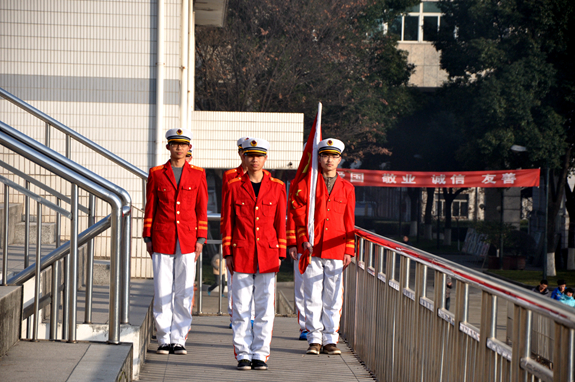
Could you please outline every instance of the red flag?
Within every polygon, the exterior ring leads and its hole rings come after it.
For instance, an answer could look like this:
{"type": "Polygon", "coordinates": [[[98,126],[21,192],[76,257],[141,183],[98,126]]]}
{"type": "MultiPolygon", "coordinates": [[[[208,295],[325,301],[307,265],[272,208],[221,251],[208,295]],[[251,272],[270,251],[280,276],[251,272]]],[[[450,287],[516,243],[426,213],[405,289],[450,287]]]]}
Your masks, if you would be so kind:
{"type": "MultiPolygon", "coordinates": [[[[297,186],[301,181],[305,181],[308,185],[307,189],[309,193],[306,215],[307,229],[310,242],[313,246],[314,240],[314,226],[315,204],[315,198],[317,185],[318,171],[318,167],[317,148],[318,144],[321,140],[321,118],[322,104],[318,103],[318,111],[312,129],[306,143],[293,183],[294,187],[291,188],[289,198],[289,206],[293,200],[293,196],[297,191],[297,186]]],[[[298,266],[301,274],[304,273],[311,260],[311,254],[306,249],[300,258],[298,266]]]]}

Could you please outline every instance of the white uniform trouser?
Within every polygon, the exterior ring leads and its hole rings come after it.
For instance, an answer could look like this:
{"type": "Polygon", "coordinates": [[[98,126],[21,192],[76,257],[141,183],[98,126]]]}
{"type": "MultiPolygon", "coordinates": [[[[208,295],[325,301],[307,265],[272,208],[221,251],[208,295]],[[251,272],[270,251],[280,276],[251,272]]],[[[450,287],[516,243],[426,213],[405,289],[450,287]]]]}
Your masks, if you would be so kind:
{"type": "MultiPolygon", "coordinates": [[[[228,311],[230,318],[230,323],[232,320],[232,311],[233,313],[232,304],[232,283],[233,281],[229,269],[227,269],[227,273],[228,279],[227,277],[228,295],[228,311]]],[[[252,299],[251,310],[251,320],[254,320],[255,314],[255,305],[252,299]]]]}
{"type": "Polygon", "coordinates": [[[232,285],[233,311],[232,321],[234,350],[237,361],[245,359],[252,361],[256,359],[266,362],[270,354],[270,349],[275,311],[274,301],[275,297],[275,273],[259,273],[251,274],[234,272],[232,285]],[[255,317],[253,327],[250,322],[252,300],[255,304],[255,317]]]}
{"type": "Polygon", "coordinates": [[[297,317],[300,328],[300,332],[306,331],[305,324],[305,316],[304,293],[304,285],[303,278],[307,272],[302,275],[299,270],[299,266],[298,265],[301,255],[299,252],[297,256],[297,261],[294,261],[294,288],[296,311],[297,317]]]}
{"type": "Polygon", "coordinates": [[[196,271],[195,253],[182,254],[178,241],[175,255],[163,254],[154,252],[152,257],[154,278],[154,288],[155,292],[153,310],[157,332],[156,336],[159,345],[170,344],[176,344],[185,345],[187,336],[192,320],[191,308],[194,291],[194,283],[196,271]]]}
{"type": "Polygon", "coordinates": [[[304,283],[305,316],[306,324],[306,329],[308,330],[307,339],[309,344],[316,343],[321,345],[332,344],[336,344],[339,339],[339,326],[341,311],[343,304],[343,260],[324,259],[316,257],[312,257],[311,261],[305,272],[304,283]]]}

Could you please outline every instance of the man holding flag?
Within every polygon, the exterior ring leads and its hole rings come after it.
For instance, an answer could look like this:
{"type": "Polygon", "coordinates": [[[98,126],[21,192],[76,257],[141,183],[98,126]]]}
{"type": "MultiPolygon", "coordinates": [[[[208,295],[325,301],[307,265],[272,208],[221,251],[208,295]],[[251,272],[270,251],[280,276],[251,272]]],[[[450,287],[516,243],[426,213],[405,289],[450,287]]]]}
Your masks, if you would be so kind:
{"type": "Polygon", "coordinates": [[[339,140],[331,138],[321,141],[320,122],[321,106],[304,153],[290,193],[289,210],[293,217],[296,227],[296,236],[299,250],[303,251],[299,264],[300,272],[304,275],[305,317],[308,345],[307,354],[317,354],[321,352],[332,355],[342,354],[338,348],[340,312],[343,305],[343,271],[349,264],[354,254],[354,234],[355,194],[353,185],[336,174],[345,145],[339,140]]]}

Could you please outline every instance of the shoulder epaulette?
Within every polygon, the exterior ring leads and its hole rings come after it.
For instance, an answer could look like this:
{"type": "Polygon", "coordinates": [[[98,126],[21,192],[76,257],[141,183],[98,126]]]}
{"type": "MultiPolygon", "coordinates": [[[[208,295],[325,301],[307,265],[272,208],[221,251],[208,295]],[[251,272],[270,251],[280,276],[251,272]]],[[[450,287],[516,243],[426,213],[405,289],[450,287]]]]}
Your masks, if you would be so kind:
{"type": "Polygon", "coordinates": [[[235,178],[234,178],[229,181],[228,180],[228,185],[230,185],[234,183],[234,182],[238,182],[241,181],[241,178],[237,177],[235,178]]]}
{"type": "Polygon", "coordinates": [[[164,168],[164,165],[161,165],[153,167],[150,169],[150,173],[164,168]]]}
{"type": "Polygon", "coordinates": [[[282,185],[284,185],[284,182],[278,179],[271,177],[270,179],[271,181],[276,182],[282,185]]]}
{"type": "Polygon", "coordinates": [[[190,167],[193,169],[195,169],[203,172],[204,170],[204,169],[198,166],[196,166],[192,164],[190,164],[190,167]]]}
{"type": "Polygon", "coordinates": [[[232,173],[237,173],[237,168],[233,168],[235,169],[231,169],[224,172],[224,174],[227,174],[225,175],[232,173]]]}

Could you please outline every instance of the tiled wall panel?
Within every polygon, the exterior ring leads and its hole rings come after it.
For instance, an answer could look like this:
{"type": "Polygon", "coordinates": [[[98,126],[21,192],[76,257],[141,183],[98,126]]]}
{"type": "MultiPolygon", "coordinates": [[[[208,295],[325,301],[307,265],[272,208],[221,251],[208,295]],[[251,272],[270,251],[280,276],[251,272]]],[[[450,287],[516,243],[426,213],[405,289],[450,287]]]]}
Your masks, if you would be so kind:
{"type": "MultiPolygon", "coordinates": [[[[154,150],[156,105],[157,0],[1,0],[0,5],[0,86],[55,119],[145,171],[155,164],[154,150]]],[[[266,168],[297,169],[302,147],[303,114],[271,114],[194,112],[191,128],[195,135],[194,163],[205,168],[227,169],[237,165],[236,139],[242,135],[252,135],[268,139],[272,145],[266,168]]],[[[140,239],[142,212],[142,183],[139,178],[75,141],[71,143],[71,159],[124,188],[131,194],[133,202],[133,265],[138,270],[137,276],[151,277],[151,264],[140,239]]],[[[179,127],[180,55],[181,0],[166,0],[164,129],[179,127]]],[[[0,98],[0,120],[41,142],[45,142],[45,123],[0,98]]],[[[0,145],[0,159],[23,171],[58,191],[69,195],[70,184],[0,145]]],[[[51,128],[50,147],[63,155],[66,147],[64,134],[51,128]]],[[[109,231],[97,239],[96,256],[109,257],[109,231]]],[[[97,201],[97,221],[110,213],[110,207],[104,201],[97,201]]],[[[57,216],[46,208],[43,218],[44,222],[53,222],[57,216]]],[[[69,222],[63,218],[62,238],[68,240],[69,222]]],[[[23,203],[23,196],[11,193],[11,203],[23,203]]],[[[16,177],[0,168],[0,173],[23,185],[16,177]]],[[[82,190],[80,204],[88,205],[87,194],[82,190]]],[[[54,202],[55,198],[40,189],[36,192],[54,202]]],[[[86,228],[87,220],[84,216],[80,220],[80,229],[86,228]]]]}

